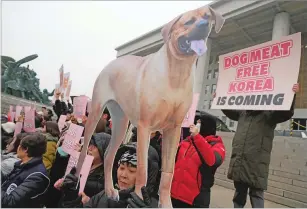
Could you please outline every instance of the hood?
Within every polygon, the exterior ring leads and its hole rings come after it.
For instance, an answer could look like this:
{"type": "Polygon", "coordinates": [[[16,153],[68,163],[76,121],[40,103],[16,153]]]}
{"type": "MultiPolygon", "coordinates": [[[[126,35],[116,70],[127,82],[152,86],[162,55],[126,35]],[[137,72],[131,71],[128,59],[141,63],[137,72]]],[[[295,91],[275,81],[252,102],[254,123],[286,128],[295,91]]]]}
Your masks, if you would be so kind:
{"type": "Polygon", "coordinates": [[[92,136],[91,140],[94,140],[94,142],[97,146],[101,159],[104,159],[104,155],[107,148],[111,139],[111,135],[110,135],[106,133],[100,132],[102,133],[97,133],[92,136]]]}
{"type": "Polygon", "coordinates": [[[15,127],[15,123],[11,122],[6,122],[8,123],[5,123],[1,125],[3,129],[6,133],[10,134],[14,133],[15,127]]]}
{"type": "MultiPolygon", "coordinates": [[[[153,193],[157,183],[157,179],[159,171],[159,156],[156,150],[151,146],[149,146],[148,155],[148,171],[147,188],[149,193],[153,193]]],[[[117,181],[117,175],[118,162],[123,154],[127,151],[130,150],[136,152],[137,143],[135,142],[130,142],[130,143],[122,145],[118,150],[116,154],[113,166],[113,177],[114,185],[117,181]]]]}
{"type": "Polygon", "coordinates": [[[55,137],[53,136],[49,133],[44,133],[43,135],[46,137],[47,141],[51,141],[58,142],[58,137],[55,137]]]}

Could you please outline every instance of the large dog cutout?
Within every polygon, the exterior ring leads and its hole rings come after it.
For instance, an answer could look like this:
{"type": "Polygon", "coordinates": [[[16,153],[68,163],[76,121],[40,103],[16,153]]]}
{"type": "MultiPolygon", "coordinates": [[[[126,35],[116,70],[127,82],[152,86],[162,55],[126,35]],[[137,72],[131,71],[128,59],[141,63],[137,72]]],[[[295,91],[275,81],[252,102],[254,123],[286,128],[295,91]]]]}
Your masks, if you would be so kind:
{"type": "Polygon", "coordinates": [[[92,110],[85,125],[84,146],[77,167],[77,175],[85,158],[90,139],[103,113],[104,108],[107,107],[111,115],[113,124],[112,131],[112,137],[104,159],[105,181],[105,191],[109,198],[118,199],[118,191],[114,189],[112,175],[112,168],[115,155],[124,138],[129,120],[137,129],[137,175],[135,189],[136,193],[141,197],[141,187],[145,185],[147,180],[147,164],[150,133],[157,130],[163,131],[162,150],[162,170],[159,193],[159,207],[172,207],[170,196],[170,192],[176,154],[179,141],[182,122],[192,102],[193,92],[193,77],[192,68],[197,57],[206,52],[206,42],[213,25],[217,34],[221,29],[224,23],[224,18],[209,7],[204,7],[182,14],[164,26],[161,32],[165,43],[159,51],[145,57],[129,55],[118,58],[106,66],[98,77],[95,83],[92,98],[92,110]]]}

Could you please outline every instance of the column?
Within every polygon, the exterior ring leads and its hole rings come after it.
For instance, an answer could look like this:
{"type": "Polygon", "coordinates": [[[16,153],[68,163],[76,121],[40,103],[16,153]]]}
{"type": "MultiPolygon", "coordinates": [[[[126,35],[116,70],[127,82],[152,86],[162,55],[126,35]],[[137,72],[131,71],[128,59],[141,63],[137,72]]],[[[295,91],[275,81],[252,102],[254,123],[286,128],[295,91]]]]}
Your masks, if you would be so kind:
{"type": "Polygon", "coordinates": [[[272,40],[277,40],[284,36],[286,36],[290,34],[290,17],[288,13],[286,12],[283,12],[276,14],[274,20],[272,34],[272,40]]]}
{"type": "MultiPolygon", "coordinates": [[[[282,12],[275,15],[274,20],[272,32],[272,40],[277,40],[284,36],[286,36],[290,34],[290,17],[288,13],[286,12],[282,12]]],[[[281,130],[288,130],[289,128],[289,121],[285,121],[287,122],[277,124],[277,125],[276,129],[281,130]]]]}
{"type": "Polygon", "coordinates": [[[194,75],[195,75],[194,80],[194,84],[193,89],[194,93],[200,93],[199,101],[198,104],[197,108],[198,110],[200,109],[203,102],[203,94],[202,96],[203,88],[203,83],[205,75],[209,68],[209,63],[210,59],[211,49],[212,40],[208,38],[207,43],[207,52],[203,55],[200,57],[198,57],[198,60],[194,75]]]}

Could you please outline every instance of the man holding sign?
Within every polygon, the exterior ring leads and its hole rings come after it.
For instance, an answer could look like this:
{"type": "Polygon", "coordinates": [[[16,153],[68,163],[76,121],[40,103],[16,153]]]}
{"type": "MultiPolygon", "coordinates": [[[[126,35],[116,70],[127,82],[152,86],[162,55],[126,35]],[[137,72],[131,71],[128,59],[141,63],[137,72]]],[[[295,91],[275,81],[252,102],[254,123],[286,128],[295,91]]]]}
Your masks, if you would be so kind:
{"type": "MultiPolygon", "coordinates": [[[[294,113],[295,95],[291,107],[289,111],[271,111],[249,110],[221,110],[230,120],[238,121],[237,129],[233,141],[231,158],[227,175],[229,179],[233,180],[236,191],[233,199],[234,207],[237,208],[243,208],[246,203],[248,188],[251,202],[253,208],[264,208],[264,192],[267,188],[267,184],[270,160],[270,156],[273,144],[274,135],[274,131],[278,123],[281,123],[291,119],[294,113]]],[[[299,92],[299,84],[295,84],[291,90],[296,93],[299,92]]]]}

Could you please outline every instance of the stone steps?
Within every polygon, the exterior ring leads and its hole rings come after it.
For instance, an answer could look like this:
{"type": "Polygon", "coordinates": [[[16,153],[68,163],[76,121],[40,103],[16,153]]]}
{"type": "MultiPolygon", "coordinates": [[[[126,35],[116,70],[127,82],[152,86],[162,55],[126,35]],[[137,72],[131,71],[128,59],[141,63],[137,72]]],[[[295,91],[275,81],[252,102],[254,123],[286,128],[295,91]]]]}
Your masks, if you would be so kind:
{"type": "MultiPolygon", "coordinates": [[[[268,188],[265,192],[265,199],[290,207],[307,208],[307,140],[289,137],[278,137],[280,136],[274,138],[269,173],[268,184],[268,188]]],[[[234,189],[233,182],[227,178],[227,174],[230,160],[232,143],[233,133],[220,133],[219,133],[225,143],[226,153],[225,161],[217,170],[215,178],[215,184],[231,189],[234,189]]]]}

